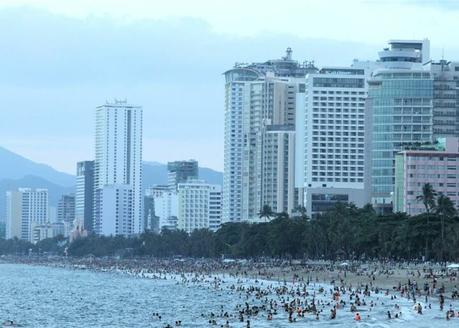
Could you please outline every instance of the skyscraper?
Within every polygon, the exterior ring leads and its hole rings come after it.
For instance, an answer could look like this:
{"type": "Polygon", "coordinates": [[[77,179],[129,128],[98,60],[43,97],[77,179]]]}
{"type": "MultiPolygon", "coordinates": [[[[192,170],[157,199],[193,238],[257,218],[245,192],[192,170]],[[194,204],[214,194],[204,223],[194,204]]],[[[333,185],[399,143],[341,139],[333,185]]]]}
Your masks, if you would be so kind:
{"type": "Polygon", "coordinates": [[[33,242],[34,240],[33,232],[36,227],[44,224],[49,223],[48,210],[48,189],[43,189],[20,188],[16,191],[8,191],[6,208],[7,212],[6,221],[6,238],[8,239],[18,237],[16,238],[33,242]]]}
{"type": "Polygon", "coordinates": [[[385,49],[378,54],[383,67],[374,71],[369,80],[367,110],[367,115],[369,119],[366,125],[370,139],[367,163],[370,163],[369,171],[371,187],[371,201],[378,213],[384,213],[392,211],[392,207],[395,178],[395,155],[405,147],[414,143],[432,142],[433,133],[432,129],[433,111],[433,76],[426,65],[429,60],[429,40],[393,40],[389,42],[390,47],[385,49]]]}
{"type": "Polygon", "coordinates": [[[142,107],[131,105],[124,101],[115,100],[114,102],[105,104],[96,108],[96,135],[94,173],[95,203],[94,216],[94,231],[98,234],[124,235],[128,236],[141,233],[144,229],[143,216],[142,173],[142,107]],[[113,209],[119,210],[114,216],[113,209]]]}
{"type": "Polygon", "coordinates": [[[92,232],[94,224],[94,161],[83,161],[77,163],[76,185],[75,202],[75,214],[76,224],[79,228],[83,228],[88,232],[92,232]]]}
{"type": "Polygon", "coordinates": [[[304,98],[297,101],[297,163],[297,187],[304,188],[304,204],[308,215],[313,216],[329,209],[337,202],[351,202],[361,207],[369,200],[365,191],[364,175],[365,171],[364,161],[365,151],[365,103],[367,91],[365,69],[344,68],[322,68],[319,72],[307,74],[304,93],[298,93],[298,97],[304,98]]]}
{"type": "Polygon", "coordinates": [[[225,72],[225,128],[223,206],[223,222],[255,220],[263,205],[268,205],[276,212],[291,212],[295,206],[297,196],[294,186],[294,146],[296,94],[303,85],[305,75],[316,70],[312,63],[299,63],[292,59],[292,52],[289,47],[285,57],[261,63],[248,64],[236,64],[233,69],[225,72]]]}

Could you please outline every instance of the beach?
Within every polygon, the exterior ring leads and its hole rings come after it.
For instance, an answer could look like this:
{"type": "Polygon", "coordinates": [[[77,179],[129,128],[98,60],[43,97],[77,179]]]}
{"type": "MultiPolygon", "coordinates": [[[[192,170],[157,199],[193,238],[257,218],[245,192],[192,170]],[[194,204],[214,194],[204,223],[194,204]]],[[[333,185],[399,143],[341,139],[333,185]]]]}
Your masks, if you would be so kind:
{"type": "MultiPolygon", "coordinates": [[[[124,276],[134,280],[167,281],[186,288],[205,288],[212,294],[225,293],[231,297],[230,308],[224,304],[218,314],[205,300],[193,300],[203,303],[200,313],[191,313],[209,325],[225,327],[252,327],[265,326],[306,322],[311,325],[340,323],[347,326],[356,321],[368,324],[383,324],[396,327],[412,321],[421,324],[449,325],[453,322],[459,323],[459,304],[456,294],[456,272],[445,270],[441,264],[414,263],[338,261],[293,261],[268,259],[248,260],[211,260],[179,258],[161,259],[144,258],[134,259],[105,258],[99,259],[91,257],[82,259],[49,257],[33,258],[2,258],[2,262],[12,262],[33,267],[45,267],[62,270],[124,276]]],[[[157,327],[171,327],[184,325],[178,321],[187,321],[187,317],[181,318],[179,313],[167,322],[157,317],[165,318],[164,314],[152,311],[150,321],[158,323],[157,327]]],[[[183,307],[192,300],[182,299],[183,307]]]]}

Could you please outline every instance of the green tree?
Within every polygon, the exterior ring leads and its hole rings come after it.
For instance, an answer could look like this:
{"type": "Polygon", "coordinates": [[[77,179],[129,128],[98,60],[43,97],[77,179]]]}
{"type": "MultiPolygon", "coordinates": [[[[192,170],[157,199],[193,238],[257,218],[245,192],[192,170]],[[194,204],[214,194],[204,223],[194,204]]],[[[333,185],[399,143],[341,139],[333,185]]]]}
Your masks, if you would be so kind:
{"type": "Polygon", "coordinates": [[[417,196],[416,199],[423,202],[425,208],[427,213],[430,213],[435,207],[435,198],[437,194],[430,183],[427,183],[423,185],[422,190],[422,194],[417,196]]]}
{"type": "Polygon", "coordinates": [[[437,204],[435,209],[435,213],[440,217],[441,221],[441,257],[443,261],[445,260],[444,256],[445,248],[445,218],[450,218],[454,217],[457,213],[457,211],[453,203],[450,198],[442,194],[437,198],[437,204]]]}
{"type": "Polygon", "coordinates": [[[265,204],[262,208],[260,212],[258,214],[260,219],[265,219],[265,222],[267,222],[271,220],[271,218],[275,216],[275,214],[272,209],[269,205],[265,204]]]}

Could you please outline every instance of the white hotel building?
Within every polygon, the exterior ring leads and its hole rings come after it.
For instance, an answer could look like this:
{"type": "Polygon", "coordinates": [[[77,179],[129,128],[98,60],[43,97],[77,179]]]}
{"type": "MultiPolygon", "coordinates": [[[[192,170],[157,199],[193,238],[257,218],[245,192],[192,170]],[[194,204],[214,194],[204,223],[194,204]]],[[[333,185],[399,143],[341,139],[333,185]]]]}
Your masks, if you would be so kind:
{"type": "Polygon", "coordinates": [[[360,207],[369,201],[366,195],[364,178],[365,172],[364,158],[365,154],[365,100],[367,92],[365,70],[353,68],[323,68],[319,72],[306,75],[305,93],[298,93],[297,98],[296,127],[296,165],[295,180],[298,188],[304,188],[304,201],[307,213],[310,217],[325,211],[338,202],[351,202],[360,207]]]}
{"type": "Polygon", "coordinates": [[[20,188],[16,191],[8,191],[6,194],[6,239],[17,238],[31,242],[35,242],[34,235],[35,228],[45,224],[49,223],[48,189],[43,189],[20,188]]]}
{"type": "Polygon", "coordinates": [[[222,197],[222,193],[221,186],[209,184],[201,180],[192,180],[186,183],[179,183],[177,190],[178,206],[177,225],[177,229],[185,231],[189,233],[196,229],[201,229],[206,228],[215,231],[220,227],[221,221],[222,197]]]}
{"type": "Polygon", "coordinates": [[[94,167],[94,189],[95,194],[94,205],[94,232],[100,235],[123,235],[128,236],[138,234],[144,231],[143,214],[142,171],[142,107],[131,105],[124,101],[115,101],[111,103],[107,103],[96,108],[96,153],[94,167]]]}
{"type": "Polygon", "coordinates": [[[304,86],[304,78],[308,72],[315,72],[316,69],[312,63],[300,63],[292,58],[292,52],[289,47],[284,57],[262,63],[244,64],[237,64],[225,73],[225,125],[223,203],[223,222],[258,221],[258,214],[265,204],[277,213],[284,212],[291,213],[298,202],[298,194],[295,190],[294,176],[295,126],[296,93],[304,86]]]}
{"type": "Polygon", "coordinates": [[[158,221],[157,225],[158,233],[165,229],[170,230],[177,230],[177,222],[178,200],[177,191],[175,188],[175,184],[172,188],[168,185],[158,185],[153,187],[146,189],[146,196],[153,198],[154,208],[154,215],[158,221]]]}

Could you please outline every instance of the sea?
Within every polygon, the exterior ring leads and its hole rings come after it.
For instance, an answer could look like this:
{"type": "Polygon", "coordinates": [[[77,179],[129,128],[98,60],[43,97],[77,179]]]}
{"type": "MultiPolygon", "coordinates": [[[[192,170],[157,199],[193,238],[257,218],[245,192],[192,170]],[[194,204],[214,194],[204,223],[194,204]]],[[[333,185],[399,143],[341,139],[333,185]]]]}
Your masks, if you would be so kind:
{"type": "MultiPolygon", "coordinates": [[[[272,321],[268,321],[265,314],[256,317],[244,318],[244,322],[239,321],[236,305],[247,302],[254,304],[263,301],[252,297],[247,299],[244,293],[235,291],[231,286],[246,285],[263,286],[283,283],[255,280],[239,281],[233,278],[222,276],[223,282],[216,288],[211,279],[205,281],[190,283],[184,283],[172,275],[166,279],[141,278],[126,274],[114,272],[101,272],[19,264],[0,264],[0,323],[11,320],[23,327],[157,327],[176,326],[176,321],[181,320],[181,327],[223,327],[227,319],[219,317],[223,310],[231,315],[229,322],[230,327],[247,327],[246,319],[250,320],[250,327],[404,327],[416,328],[423,327],[459,327],[459,318],[445,319],[445,312],[440,312],[437,300],[432,300],[432,309],[419,315],[412,308],[414,302],[404,299],[396,300],[403,314],[400,319],[387,319],[387,311],[393,311],[394,302],[381,293],[365,299],[367,303],[373,301],[378,304],[371,312],[362,312],[362,321],[357,323],[349,309],[338,310],[337,318],[333,320],[328,319],[328,313],[324,313],[318,321],[311,314],[294,323],[289,323],[287,313],[281,308],[272,321]],[[212,317],[216,324],[208,323],[212,317]]],[[[311,284],[309,288],[311,293],[317,292],[320,287],[326,288],[330,286],[311,284]]],[[[448,300],[444,308],[448,309],[449,304],[457,310],[459,305],[448,300]]]]}

